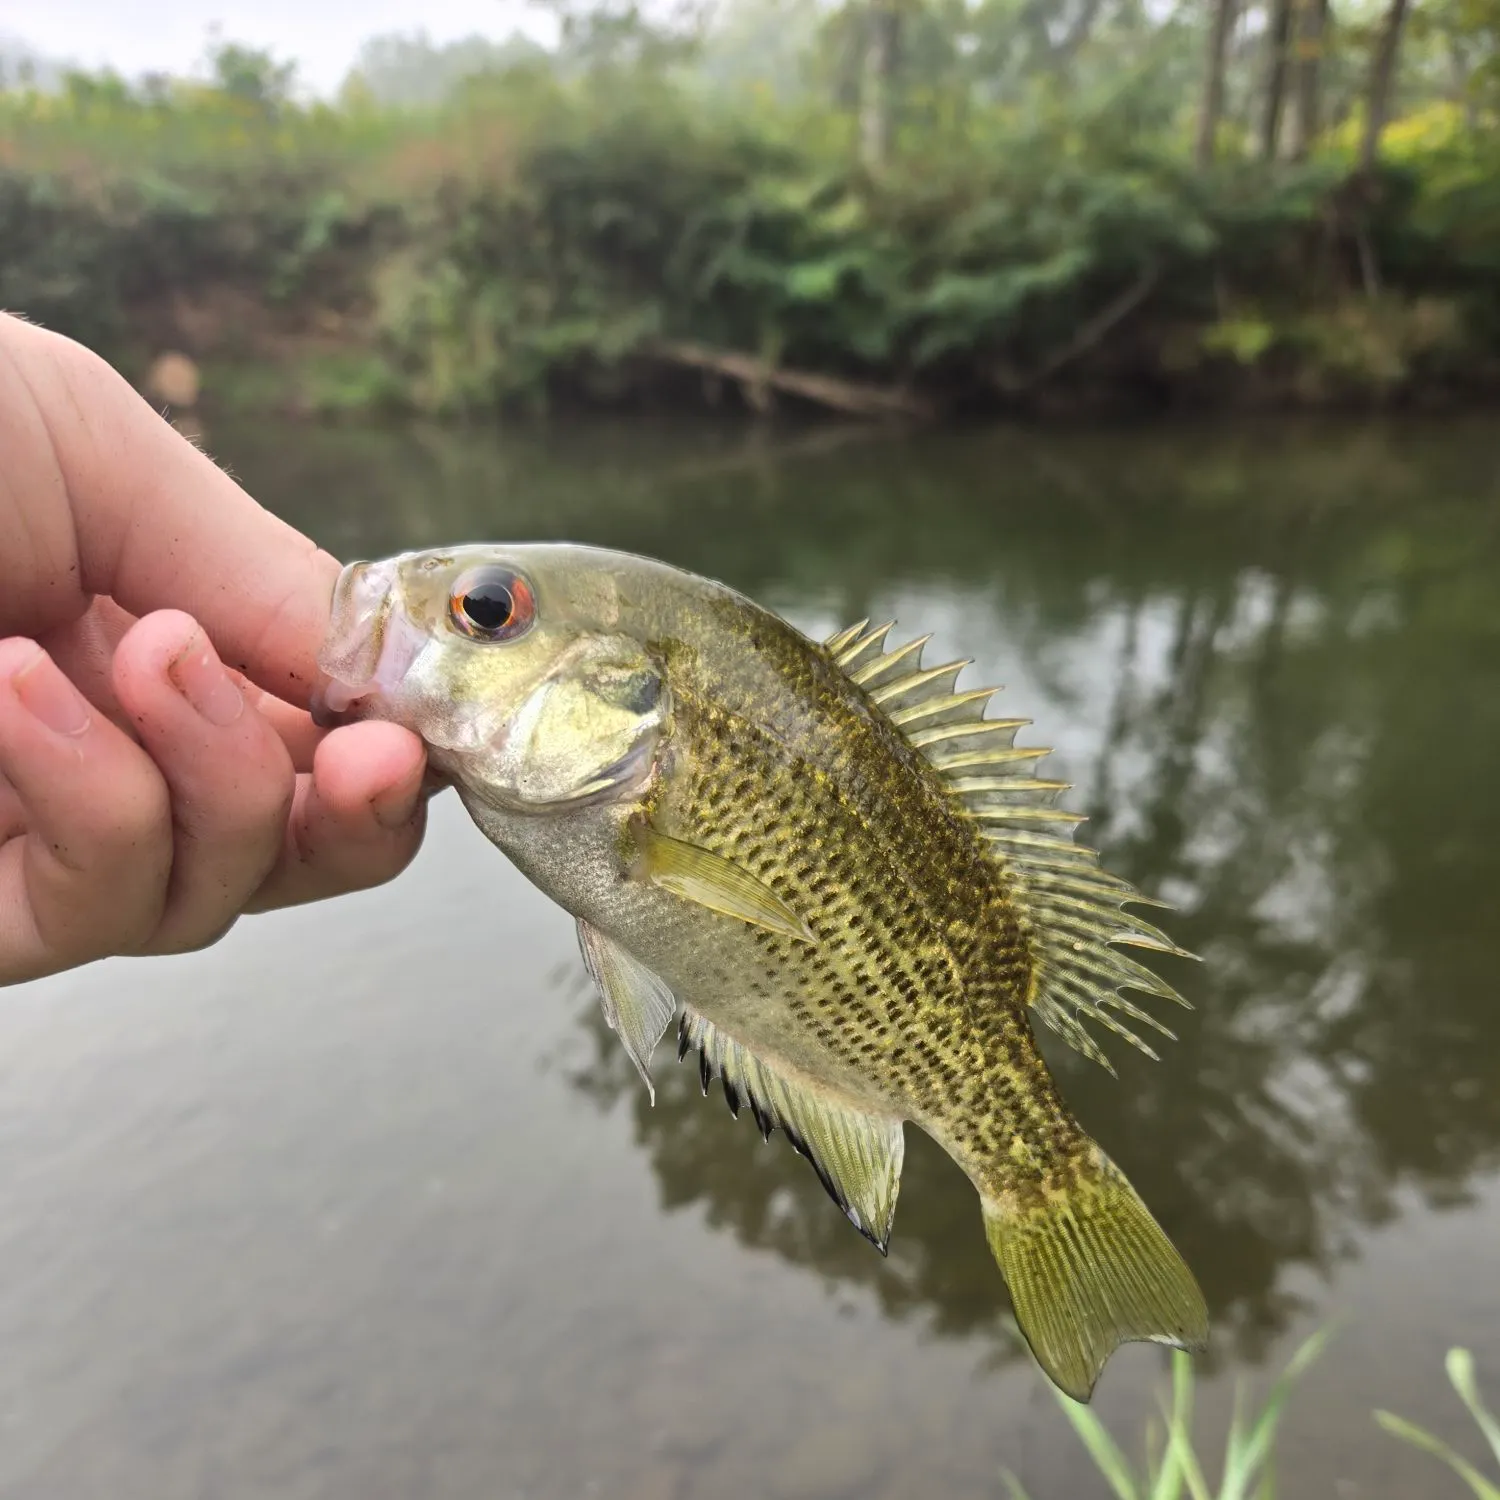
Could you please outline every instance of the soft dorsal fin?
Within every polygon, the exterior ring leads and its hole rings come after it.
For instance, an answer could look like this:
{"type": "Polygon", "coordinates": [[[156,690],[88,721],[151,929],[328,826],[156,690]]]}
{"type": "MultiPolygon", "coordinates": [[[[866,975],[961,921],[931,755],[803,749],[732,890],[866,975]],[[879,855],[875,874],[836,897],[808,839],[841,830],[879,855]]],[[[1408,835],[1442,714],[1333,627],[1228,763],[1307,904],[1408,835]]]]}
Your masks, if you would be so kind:
{"type": "Polygon", "coordinates": [[[901,1120],[867,1113],[784,1076],[701,1015],[685,1006],[679,1020],[678,1060],[694,1047],[698,1050],[700,1079],[705,1096],[715,1076],[721,1077],[726,1100],[736,1117],[747,1102],[765,1139],[779,1126],[797,1151],[809,1159],[826,1190],[860,1232],[885,1255],[892,1226],[904,1154],[904,1134],[901,1120]]]}
{"type": "Polygon", "coordinates": [[[1126,987],[1189,1006],[1170,984],[1117,949],[1122,944],[1193,958],[1150,923],[1123,909],[1127,904],[1163,905],[1101,869],[1096,852],[1073,841],[1074,828],[1085,819],[1055,806],[1067,783],[1038,778],[1034,768],[1049,750],[1015,746],[1016,732],[1031,721],[984,717],[993,689],[957,690],[957,680],[967,661],[924,669],[921,659],[926,637],[903,646],[887,647],[891,623],[871,630],[863,621],[830,637],[822,648],[937,771],[1011,879],[1031,924],[1037,954],[1030,1002],[1042,1020],[1085,1055],[1114,1071],[1082,1020],[1093,1020],[1154,1058],[1158,1055],[1125,1023],[1128,1018],[1172,1038],[1172,1032],[1119,992],[1126,987]]]}

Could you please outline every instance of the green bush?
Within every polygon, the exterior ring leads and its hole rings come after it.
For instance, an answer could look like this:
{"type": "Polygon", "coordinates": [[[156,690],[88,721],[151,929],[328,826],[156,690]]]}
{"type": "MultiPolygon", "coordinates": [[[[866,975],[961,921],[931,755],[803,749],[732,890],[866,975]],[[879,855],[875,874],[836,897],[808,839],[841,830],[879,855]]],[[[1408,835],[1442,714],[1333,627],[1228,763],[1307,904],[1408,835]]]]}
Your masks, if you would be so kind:
{"type": "Polygon", "coordinates": [[[674,378],[673,345],[694,344],[828,377],[918,391],[939,407],[993,406],[1049,385],[1190,397],[1245,388],[1297,400],[1391,399],[1411,390],[1492,379],[1500,348],[1500,151],[1486,135],[1414,133],[1373,183],[1357,183],[1338,149],[1296,167],[1232,160],[1203,173],[1187,165],[1178,135],[1127,87],[1092,104],[942,114],[912,126],[891,168],[873,179],[855,165],[846,115],[769,99],[706,100],[661,69],[603,69],[570,80],[533,66],[477,79],[441,108],[399,111],[350,97],[343,107],[300,107],[279,95],[277,77],[248,53],[212,88],[176,86],[147,97],[106,81],[75,80],[64,97],[0,93],[0,301],[116,355],[136,343],[160,343],[183,301],[234,289],[262,310],[239,334],[287,357],[309,356],[322,315],[333,309],[361,379],[335,382],[342,395],[455,415],[568,398],[620,400],[674,378]]]}

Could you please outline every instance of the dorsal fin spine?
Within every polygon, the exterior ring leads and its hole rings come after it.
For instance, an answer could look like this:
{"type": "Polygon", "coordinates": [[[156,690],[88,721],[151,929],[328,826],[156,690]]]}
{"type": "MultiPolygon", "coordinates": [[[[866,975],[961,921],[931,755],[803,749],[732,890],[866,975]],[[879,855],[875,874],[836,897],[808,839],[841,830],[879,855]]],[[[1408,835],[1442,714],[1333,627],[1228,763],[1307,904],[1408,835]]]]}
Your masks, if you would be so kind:
{"type": "Polygon", "coordinates": [[[972,821],[1012,886],[1035,948],[1032,1002],[1040,1017],[1080,1052],[1114,1071],[1082,1023],[1090,1018],[1154,1058],[1157,1054],[1126,1025],[1122,1016],[1172,1037],[1168,1028],[1120,993],[1122,986],[1187,1005],[1171,984],[1117,950],[1123,945],[1193,958],[1151,923],[1123,909],[1129,903],[1166,907],[1100,867],[1097,852],[1072,841],[1073,830],[1087,818],[1053,805],[1070,784],[1037,777],[1035,767],[1050,751],[1014,745],[1015,734],[1031,721],[983,717],[994,689],[958,690],[957,681],[967,661],[923,669],[920,658],[930,636],[886,650],[892,623],[869,629],[864,621],[828,638],[827,654],[935,770],[965,817],[972,821]]]}
{"type": "Polygon", "coordinates": [[[880,657],[885,638],[894,625],[893,621],[863,632],[839,654],[837,660],[846,673],[853,673],[863,662],[880,657]]]}
{"type": "Polygon", "coordinates": [[[868,691],[902,673],[919,667],[922,650],[931,636],[919,638],[902,647],[871,660],[854,672],[849,673],[850,677],[868,691]]]}
{"type": "Polygon", "coordinates": [[[913,672],[883,684],[870,694],[881,707],[894,708],[925,701],[938,694],[949,696],[957,678],[968,662],[954,662],[931,668],[913,672]]]}
{"type": "Polygon", "coordinates": [[[825,649],[837,659],[867,628],[869,620],[865,619],[836,633],[824,642],[825,649]]]}
{"type": "Polygon", "coordinates": [[[1016,857],[1024,859],[1028,864],[1051,869],[1061,869],[1079,866],[1098,869],[1098,852],[1068,840],[1024,830],[999,828],[985,829],[984,836],[992,842],[1014,851],[1016,857]]]}
{"type": "Polygon", "coordinates": [[[952,746],[965,746],[967,742],[994,737],[996,743],[1007,747],[1013,743],[1015,733],[1021,728],[1030,726],[1030,719],[984,719],[945,725],[929,729],[920,729],[910,732],[907,737],[913,744],[925,751],[940,752],[952,746]]]}
{"type": "Polygon", "coordinates": [[[1049,805],[1061,792],[1072,789],[1069,782],[1045,781],[1030,775],[1020,774],[1001,777],[981,777],[958,775],[946,777],[954,794],[964,799],[970,807],[978,810],[989,805],[989,798],[1003,811],[1024,798],[1025,805],[1049,805]]]}
{"type": "Polygon", "coordinates": [[[1055,824],[1071,828],[1089,820],[1086,815],[1068,812],[1049,806],[1015,806],[979,812],[972,809],[965,809],[968,815],[978,821],[987,821],[997,824],[1055,824]]]}
{"type": "Polygon", "coordinates": [[[933,700],[886,711],[897,727],[905,729],[914,724],[929,725],[943,725],[961,721],[981,721],[984,706],[994,694],[995,689],[977,689],[959,693],[955,692],[933,700]]]}
{"type": "Polygon", "coordinates": [[[927,758],[947,776],[969,773],[989,768],[1015,767],[1019,769],[1014,774],[1027,775],[1025,768],[1031,766],[1050,752],[1046,749],[1025,747],[1005,747],[1001,748],[969,750],[944,755],[940,758],[929,754],[927,758]]]}

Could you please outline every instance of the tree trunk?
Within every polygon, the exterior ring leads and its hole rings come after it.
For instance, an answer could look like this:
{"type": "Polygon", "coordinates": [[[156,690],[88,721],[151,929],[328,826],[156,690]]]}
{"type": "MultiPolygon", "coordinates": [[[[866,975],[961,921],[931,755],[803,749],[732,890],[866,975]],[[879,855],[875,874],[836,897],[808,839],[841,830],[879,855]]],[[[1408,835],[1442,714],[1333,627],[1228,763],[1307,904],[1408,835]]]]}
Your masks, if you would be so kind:
{"type": "Polygon", "coordinates": [[[1451,98],[1453,102],[1462,106],[1465,128],[1472,131],[1478,127],[1478,112],[1476,96],[1470,85],[1472,67],[1466,43],[1450,33],[1449,40],[1449,61],[1451,98]]]}
{"type": "Polygon", "coordinates": [[[1292,14],[1292,0],[1274,0],[1267,38],[1268,55],[1261,127],[1260,152],[1263,160],[1274,160],[1278,152],[1286,89],[1287,66],[1292,14]]]}
{"type": "Polygon", "coordinates": [[[1224,111],[1228,46],[1237,13],[1237,0],[1213,0],[1213,13],[1208,35],[1204,89],[1200,111],[1196,152],[1197,165],[1206,169],[1214,160],[1217,132],[1224,111]]]}
{"type": "Polygon", "coordinates": [[[1295,75],[1295,96],[1294,133],[1289,154],[1296,160],[1303,160],[1316,141],[1321,129],[1321,71],[1328,21],[1328,0],[1301,0],[1298,17],[1295,75]]]}
{"type": "Polygon", "coordinates": [[[1366,122],[1360,157],[1360,169],[1366,173],[1372,171],[1378,155],[1380,139],[1386,124],[1402,33],[1408,8],[1408,0],[1390,0],[1371,67],[1366,98],[1366,122]]]}
{"type": "Polygon", "coordinates": [[[865,17],[865,49],[862,74],[860,114],[861,160],[868,171],[879,171],[889,159],[893,130],[893,77],[899,19],[895,0],[868,0],[865,17]]]}
{"type": "Polygon", "coordinates": [[[1469,68],[1463,43],[1459,37],[1450,33],[1447,39],[1447,57],[1449,84],[1446,92],[1449,102],[1456,104],[1464,103],[1468,95],[1469,68]]]}
{"type": "Polygon", "coordinates": [[[1062,38],[1050,49],[1049,64],[1056,73],[1065,74],[1069,68],[1075,55],[1088,39],[1093,30],[1103,6],[1103,0],[1082,0],[1078,14],[1062,38]]]}

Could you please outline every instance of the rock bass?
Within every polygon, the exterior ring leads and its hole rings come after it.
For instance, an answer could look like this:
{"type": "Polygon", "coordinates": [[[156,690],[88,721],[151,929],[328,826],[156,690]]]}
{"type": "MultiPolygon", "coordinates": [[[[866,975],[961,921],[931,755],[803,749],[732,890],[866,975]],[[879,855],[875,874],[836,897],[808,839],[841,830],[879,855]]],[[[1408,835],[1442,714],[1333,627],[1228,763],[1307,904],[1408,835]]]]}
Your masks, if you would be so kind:
{"type": "Polygon", "coordinates": [[[748,1108],[765,1137],[780,1128],[858,1230],[885,1252],[897,1203],[906,1121],[937,1140],[977,1188],[986,1236],[1011,1294],[1018,1324],[1043,1371],[1069,1396],[1087,1401],[1110,1353],[1134,1339],[1198,1349],[1207,1338],[1207,1308],[1193,1275],[1119,1169],[1076,1121],[1059,1094],[1032,1033],[1039,1019],[1088,1056],[1109,1066],[1083,1021],[1098,1023],[1150,1053],[1128,1022],[1165,1029],[1121,990],[1187,1003],[1120,946],[1181,954],[1165,935],[1123,907],[1146,899],[1072,839],[1077,818],[1054,805],[1065,785],[1036,776],[1041,750],[1014,744],[1024,720],[985,717],[990,690],[957,687],[964,663],[923,666],[924,638],[892,647],[889,626],[853,625],[820,644],[730,588],[645,558],[570,544],[469,545],[346,566],[338,580],[323,654],[320,718],[387,718],[416,732],[481,829],[531,881],[576,918],[583,959],[601,994],[604,1014],[650,1090],[652,1051],[677,1016],[679,1059],[695,1048],[705,1094],[716,1076],[734,1114],[748,1108]]]}

